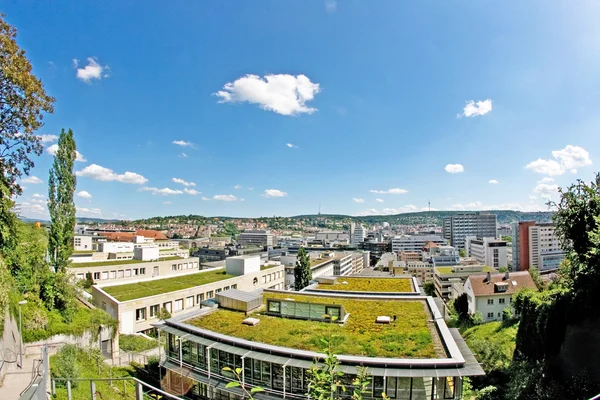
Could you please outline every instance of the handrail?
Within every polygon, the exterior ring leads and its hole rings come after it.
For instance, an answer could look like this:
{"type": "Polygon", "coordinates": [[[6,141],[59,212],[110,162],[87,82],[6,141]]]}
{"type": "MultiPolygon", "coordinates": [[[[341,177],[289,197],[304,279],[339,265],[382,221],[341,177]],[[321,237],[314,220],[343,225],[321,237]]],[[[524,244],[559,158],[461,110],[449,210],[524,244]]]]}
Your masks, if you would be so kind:
{"type": "Polygon", "coordinates": [[[39,370],[40,366],[43,366],[43,360],[39,359],[35,359],[37,360],[33,360],[33,366],[31,376],[32,374],[31,380],[25,389],[21,392],[19,396],[21,397],[26,392],[30,389],[37,378],[42,376],[43,375],[39,370]],[[36,364],[37,361],[37,366],[36,364]]]}

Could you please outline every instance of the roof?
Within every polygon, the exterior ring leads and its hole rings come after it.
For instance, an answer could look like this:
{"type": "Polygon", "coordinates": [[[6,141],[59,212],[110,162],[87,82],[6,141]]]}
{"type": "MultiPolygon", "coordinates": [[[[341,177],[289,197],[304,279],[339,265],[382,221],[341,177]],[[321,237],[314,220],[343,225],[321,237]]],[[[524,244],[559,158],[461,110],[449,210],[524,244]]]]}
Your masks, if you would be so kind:
{"type": "Polygon", "coordinates": [[[156,240],[168,240],[167,236],[163,233],[159,231],[153,230],[137,230],[135,234],[138,236],[143,236],[147,238],[152,238],[156,240]]]}
{"type": "Polygon", "coordinates": [[[331,284],[319,283],[316,287],[317,290],[351,291],[364,292],[398,292],[403,293],[414,292],[411,283],[411,279],[407,278],[377,277],[358,277],[338,276],[335,284],[331,284]]]}
{"type": "Polygon", "coordinates": [[[530,288],[537,290],[535,283],[528,271],[521,271],[508,273],[508,279],[505,279],[507,274],[490,274],[490,281],[487,280],[487,274],[478,274],[469,276],[468,281],[470,281],[473,292],[475,296],[487,296],[499,294],[513,294],[521,289],[530,288]],[[507,291],[497,292],[495,289],[496,283],[503,283],[508,284],[507,291]]]}
{"type": "Polygon", "coordinates": [[[440,247],[436,244],[436,243],[432,241],[428,241],[424,246],[423,249],[427,249],[440,247]]]}
{"type": "Polygon", "coordinates": [[[102,234],[109,240],[112,241],[127,242],[131,242],[135,236],[142,236],[147,238],[151,238],[155,240],[169,240],[162,232],[154,230],[138,230],[135,232],[106,232],[102,234]]]}

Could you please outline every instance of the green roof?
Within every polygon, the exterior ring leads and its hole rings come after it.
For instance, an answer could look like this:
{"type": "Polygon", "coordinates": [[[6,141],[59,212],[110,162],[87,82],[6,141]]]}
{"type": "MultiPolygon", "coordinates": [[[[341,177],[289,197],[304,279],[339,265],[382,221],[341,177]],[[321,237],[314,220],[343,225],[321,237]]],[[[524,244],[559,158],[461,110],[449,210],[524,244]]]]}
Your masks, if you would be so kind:
{"type": "Polygon", "coordinates": [[[73,263],[69,264],[69,268],[77,268],[90,267],[107,266],[120,265],[145,263],[175,260],[180,260],[185,258],[174,256],[172,257],[159,258],[158,260],[148,261],[131,259],[127,260],[117,260],[119,259],[114,260],[93,262],[73,263]]]}
{"type": "Polygon", "coordinates": [[[261,270],[265,270],[279,266],[281,265],[261,265],[261,270]]]}
{"type": "MultiPolygon", "coordinates": [[[[494,272],[498,272],[495,269],[488,266],[483,266],[483,270],[474,272],[472,271],[460,271],[455,273],[471,273],[494,272]]],[[[453,270],[454,266],[451,266],[447,267],[436,267],[437,271],[441,274],[450,274],[454,273],[453,270]]],[[[467,265],[465,265],[465,267],[470,267],[467,265]]]]}
{"type": "Polygon", "coordinates": [[[220,309],[210,314],[185,321],[189,324],[223,334],[257,342],[303,350],[324,352],[326,346],[322,340],[331,338],[333,354],[361,355],[373,357],[414,358],[433,358],[446,356],[441,345],[425,301],[421,300],[378,300],[337,298],[314,295],[302,295],[291,292],[264,292],[264,301],[275,298],[284,299],[291,298],[298,302],[306,302],[340,304],[350,316],[344,325],[333,323],[294,319],[263,315],[258,312],[251,316],[261,319],[258,325],[252,327],[241,324],[247,316],[242,312],[220,309]],[[389,324],[378,324],[374,322],[378,316],[397,316],[396,320],[389,324]]]}
{"type": "Polygon", "coordinates": [[[322,290],[357,291],[358,292],[414,292],[409,278],[377,278],[367,277],[363,278],[353,277],[345,277],[339,276],[335,284],[318,284],[315,289],[322,290]]]}
{"type": "Polygon", "coordinates": [[[148,281],[121,285],[103,287],[101,289],[115,298],[120,301],[126,301],[176,291],[207,284],[235,277],[227,274],[222,270],[216,271],[202,272],[169,278],[152,280],[148,281]]]}

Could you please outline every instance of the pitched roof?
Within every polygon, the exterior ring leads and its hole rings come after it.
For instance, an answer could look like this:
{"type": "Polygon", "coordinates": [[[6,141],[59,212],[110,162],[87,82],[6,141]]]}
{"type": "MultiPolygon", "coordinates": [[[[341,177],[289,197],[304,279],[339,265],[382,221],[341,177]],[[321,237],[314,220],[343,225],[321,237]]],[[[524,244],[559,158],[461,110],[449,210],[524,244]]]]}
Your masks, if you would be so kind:
{"type": "Polygon", "coordinates": [[[424,248],[422,249],[426,250],[431,248],[435,248],[439,247],[436,243],[432,241],[428,241],[424,246],[424,248]]]}
{"type": "Polygon", "coordinates": [[[137,236],[143,236],[147,238],[152,238],[156,240],[168,240],[167,236],[163,233],[159,231],[153,230],[137,230],[136,233],[137,236]]]}
{"type": "Polygon", "coordinates": [[[107,239],[108,241],[129,242],[133,241],[134,236],[142,236],[147,238],[151,238],[155,240],[169,240],[162,232],[154,230],[137,230],[135,233],[131,232],[107,232],[103,234],[107,239]]]}
{"type": "Polygon", "coordinates": [[[528,271],[520,271],[518,272],[510,272],[506,280],[506,273],[494,274],[490,275],[490,280],[487,279],[487,274],[482,274],[472,275],[468,277],[467,282],[470,282],[473,292],[475,296],[482,296],[514,294],[521,289],[530,288],[537,290],[535,283],[528,271]],[[506,286],[506,290],[500,291],[496,289],[499,286],[506,286]]]}

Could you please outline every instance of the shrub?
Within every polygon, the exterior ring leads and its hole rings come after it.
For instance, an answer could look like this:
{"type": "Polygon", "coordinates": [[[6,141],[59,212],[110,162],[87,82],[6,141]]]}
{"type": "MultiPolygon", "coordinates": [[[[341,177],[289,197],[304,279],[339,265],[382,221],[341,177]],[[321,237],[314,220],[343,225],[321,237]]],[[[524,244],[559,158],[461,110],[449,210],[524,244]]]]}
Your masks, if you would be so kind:
{"type": "MultiPolygon", "coordinates": [[[[76,346],[72,345],[64,345],[58,353],[54,360],[51,371],[52,378],[62,378],[71,380],[80,378],[81,372],[77,363],[77,358],[78,350],[76,346]]],[[[71,385],[76,387],[77,381],[73,381],[71,385]]],[[[58,381],[62,385],[66,386],[66,382],[58,381]]]]}
{"type": "Polygon", "coordinates": [[[154,340],[147,339],[146,337],[139,335],[119,335],[119,345],[120,349],[130,352],[140,352],[155,348],[158,346],[158,342],[154,340]]]}

